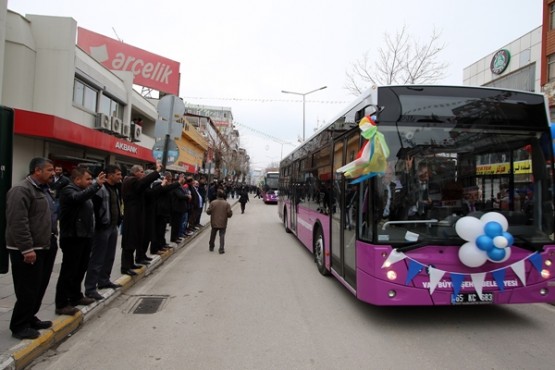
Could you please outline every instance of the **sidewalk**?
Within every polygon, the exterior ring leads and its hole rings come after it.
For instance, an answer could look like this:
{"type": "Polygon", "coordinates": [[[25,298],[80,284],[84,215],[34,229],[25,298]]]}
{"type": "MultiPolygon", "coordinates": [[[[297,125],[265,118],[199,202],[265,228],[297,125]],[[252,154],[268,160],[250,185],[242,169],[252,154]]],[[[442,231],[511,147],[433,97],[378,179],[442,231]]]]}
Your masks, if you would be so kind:
{"type": "MultiPolygon", "coordinates": [[[[75,331],[90,317],[101,310],[114,299],[144,277],[160,266],[174,253],[185,246],[209,226],[209,216],[204,214],[201,221],[205,225],[191,236],[186,238],[178,245],[170,243],[174,247],[162,255],[154,255],[151,264],[136,271],[138,275],[133,277],[120,274],[121,259],[120,236],[118,242],[115,261],[112,271],[112,281],[124,286],[118,290],[106,289],[98,291],[106,298],[88,306],[77,306],[82,311],[74,316],[56,315],[54,302],[55,290],[62,259],[62,251],[58,250],[54,268],[38,317],[42,320],[50,320],[54,322],[52,328],[45,330],[41,330],[41,336],[33,340],[19,340],[11,336],[9,325],[15,300],[11,271],[7,274],[0,275],[0,370],[7,369],[22,369],[53,346],[61,342],[70,334],[75,331]]],[[[166,241],[170,239],[169,232],[166,233],[166,241]]],[[[233,207],[235,202],[231,202],[233,207]]]]}

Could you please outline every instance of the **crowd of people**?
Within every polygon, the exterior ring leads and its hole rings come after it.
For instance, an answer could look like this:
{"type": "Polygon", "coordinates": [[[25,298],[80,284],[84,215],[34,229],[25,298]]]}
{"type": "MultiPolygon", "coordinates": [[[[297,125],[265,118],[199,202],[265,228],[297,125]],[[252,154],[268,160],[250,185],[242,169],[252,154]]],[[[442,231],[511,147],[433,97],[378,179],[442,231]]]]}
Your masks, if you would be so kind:
{"type": "Polygon", "coordinates": [[[154,169],[145,170],[141,165],[132,166],[127,176],[123,177],[121,168],[116,165],[108,165],[99,174],[84,166],[78,166],[72,170],[70,177],[64,176],[62,168],[46,158],[33,158],[29,165],[29,175],[9,190],[6,203],[6,245],[10,256],[16,301],[10,323],[11,334],[18,339],[34,339],[40,335],[38,330],[50,328],[53,322],[40,320],[37,316],[51,276],[59,244],[62,254],[62,262],[55,293],[55,312],[59,315],[74,315],[79,311],[75,306],[88,305],[105,298],[98,290],[109,288],[116,289],[122,287],[111,280],[118,238],[121,233],[121,273],[132,276],[137,275],[135,270],[151,263],[153,255],[162,254],[179,243],[199,230],[204,208],[210,216],[212,229],[208,250],[213,251],[216,233],[220,235],[220,253],[224,254],[224,239],[227,220],[232,214],[227,198],[238,196],[244,213],[248,189],[216,181],[208,185],[204,176],[197,179],[183,174],[175,175],[163,169],[159,162],[154,169]],[[166,227],[170,225],[170,241],[166,240],[166,227]]]}

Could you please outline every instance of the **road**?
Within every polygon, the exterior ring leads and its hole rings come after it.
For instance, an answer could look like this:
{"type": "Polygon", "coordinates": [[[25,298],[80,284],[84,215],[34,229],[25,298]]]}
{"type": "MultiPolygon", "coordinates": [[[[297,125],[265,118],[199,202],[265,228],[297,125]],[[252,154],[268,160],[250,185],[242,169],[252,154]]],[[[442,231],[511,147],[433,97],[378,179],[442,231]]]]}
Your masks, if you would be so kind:
{"type": "Polygon", "coordinates": [[[251,200],[244,215],[236,205],[228,229],[225,255],[208,251],[209,230],[198,237],[161,268],[122,295],[60,346],[35,361],[29,368],[36,370],[55,369],[254,369],[553,369],[552,355],[555,341],[554,306],[547,305],[438,307],[406,307],[396,308],[374,307],[358,301],[334,279],[319,275],[310,253],[291,235],[283,231],[275,205],[265,205],[258,199],[251,200]],[[157,313],[133,314],[141,297],[165,299],[157,313]]]}

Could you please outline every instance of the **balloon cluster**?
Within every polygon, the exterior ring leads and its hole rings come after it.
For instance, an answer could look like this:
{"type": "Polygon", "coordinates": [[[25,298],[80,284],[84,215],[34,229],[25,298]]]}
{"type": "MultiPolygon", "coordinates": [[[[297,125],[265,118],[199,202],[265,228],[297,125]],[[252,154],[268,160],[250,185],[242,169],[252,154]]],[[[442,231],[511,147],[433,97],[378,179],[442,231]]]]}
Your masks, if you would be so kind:
{"type": "Polygon", "coordinates": [[[488,260],[495,263],[502,263],[509,259],[511,252],[510,248],[514,241],[513,236],[507,232],[508,226],[508,221],[502,214],[495,212],[490,212],[483,215],[480,219],[470,216],[465,216],[458,220],[455,226],[455,230],[460,237],[468,242],[461,246],[458,253],[460,261],[465,265],[469,267],[478,267],[484,264],[488,260]]]}

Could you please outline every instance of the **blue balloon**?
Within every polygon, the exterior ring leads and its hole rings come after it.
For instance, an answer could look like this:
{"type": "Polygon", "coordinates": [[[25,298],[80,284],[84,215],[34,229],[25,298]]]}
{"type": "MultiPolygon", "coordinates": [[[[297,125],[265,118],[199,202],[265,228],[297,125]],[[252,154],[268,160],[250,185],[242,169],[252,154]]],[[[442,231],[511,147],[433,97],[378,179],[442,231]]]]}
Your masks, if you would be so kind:
{"type": "Polygon", "coordinates": [[[490,221],[485,224],[484,229],[485,234],[490,237],[493,238],[497,236],[501,236],[503,234],[503,230],[502,225],[495,221],[490,221]]]}
{"type": "Polygon", "coordinates": [[[494,246],[493,241],[493,239],[486,235],[480,235],[476,240],[475,242],[477,246],[480,250],[487,251],[491,250],[494,246]]]}
{"type": "Polygon", "coordinates": [[[502,260],[505,258],[506,252],[504,248],[492,248],[491,250],[487,251],[487,254],[490,260],[497,262],[502,260]]]}
{"type": "Polygon", "coordinates": [[[508,243],[508,247],[510,247],[514,244],[514,240],[513,236],[509,233],[507,232],[503,232],[502,236],[503,236],[507,239],[508,243]]]}

